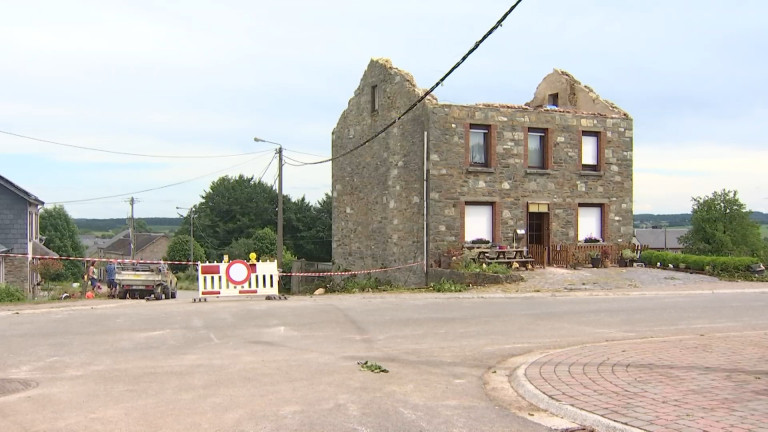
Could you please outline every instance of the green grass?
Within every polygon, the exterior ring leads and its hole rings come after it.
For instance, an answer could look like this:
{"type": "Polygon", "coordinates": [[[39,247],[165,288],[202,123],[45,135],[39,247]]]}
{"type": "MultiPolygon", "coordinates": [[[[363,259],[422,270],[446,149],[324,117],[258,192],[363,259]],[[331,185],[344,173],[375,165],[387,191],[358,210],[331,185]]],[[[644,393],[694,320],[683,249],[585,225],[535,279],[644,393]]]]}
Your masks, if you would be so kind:
{"type": "Polygon", "coordinates": [[[764,238],[768,237],[768,224],[762,224],[760,227],[760,229],[761,237],[764,238]]]}

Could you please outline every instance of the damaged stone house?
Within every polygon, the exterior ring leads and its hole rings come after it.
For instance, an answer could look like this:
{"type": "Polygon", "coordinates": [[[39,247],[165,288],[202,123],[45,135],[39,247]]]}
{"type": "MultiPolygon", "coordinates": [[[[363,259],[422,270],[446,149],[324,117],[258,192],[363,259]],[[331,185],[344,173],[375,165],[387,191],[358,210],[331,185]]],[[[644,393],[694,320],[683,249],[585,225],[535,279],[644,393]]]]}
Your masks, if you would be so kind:
{"type": "Polygon", "coordinates": [[[39,212],[44,202],[34,195],[0,175],[0,283],[6,283],[22,288],[30,296],[34,295],[36,285],[40,280],[40,276],[34,270],[34,266],[38,261],[38,257],[59,257],[56,253],[45,247],[42,243],[39,232],[39,212]]]}
{"type": "MultiPolygon", "coordinates": [[[[444,251],[480,237],[501,244],[540,245],[545,252],[538,260],[547,261],[549,250],[559,244],[573,244],[593,236],[605,242],[630,244],[633,234],[633,122],[630,115],[564,71],[556,69],[541,81],[532,100],[524,105],[482,103],[470,105],[441,103],[431,95],[369,144],[358,146],[404,112],[423,93],[410,74],[393,66],[388,59],[372,59],[346,109],[341,115],[332,135],[333,164],[332,169],[333,219],[333,260],[344,269],[375,269],[417,262],[434,263],[444,251]]],[[[388,273],[384,276],[409,286],[425,283],[424,267],[415,266],[388,273]]]]}

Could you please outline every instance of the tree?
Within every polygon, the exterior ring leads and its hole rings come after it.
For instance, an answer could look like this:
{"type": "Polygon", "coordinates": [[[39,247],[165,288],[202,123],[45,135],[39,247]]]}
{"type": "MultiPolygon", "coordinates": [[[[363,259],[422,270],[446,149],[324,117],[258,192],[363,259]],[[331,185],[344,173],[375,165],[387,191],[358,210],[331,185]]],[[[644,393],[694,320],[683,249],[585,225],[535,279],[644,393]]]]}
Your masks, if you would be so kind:
{"type": "MultiPolygon", "coordinates": [[[[194,217],[194,236],[204,245],[208,260],[221,260],[225,248],[237,239],[250,237],[258,230],[268,226],[276,229],[277,192],[269,185],[252,177],[241,175],[236,177],[224,176],[214,181],[207,192],[202,196],[203,200],[195,206],[194,217]]],[[[188,214],[177,231],[178,234],[190,233],[190,215],[188,214]]]]}
{"type": "MultiPolygon", "coordinates": [[[[177,234],[172,239],[166,251],[166,253],[163,259],[167,261],[182,261],[187,262],[190,258],[190,241],[192,240],[189,235],[177,234]]],[[[193,242],[193,262],[198,262],[205,261],[205,249],[196,241],[193,242]]],[[[180,272],[188,269],[189,265],[179,264],[172,264],[168,267],[174,272],[180,272]]]]}
{"type": "MultiPolygon", "coordinates": [[[[45,237],[45,246],[51,250],[64,257],[83,257],[85,254],[85,249],[78,236],[78,230],[74,222],[65,209],[60,206],[55,206],[51,208],[44,208],[40,213],[40,234],[45,237]]],[[[51,281],[72,280],[80,280],[83,273],[83,263],[75,260],[66,260],[61,271],[53,273],[49,275],[51,281]]]]}
{"type": "Polygon", "coordinates": [[[326,262],[331,260],[331,225],[332,197],[327,192],[323,199],[316,205],[309,204],[304,197],[295,201],[290,200],[286,201],[284,222],[285,230],[285,244],[300,257],[307,260],[326,262]]]}
{"type": "Polygon", "coordinates": [[[697,197],[692,198],[693,204],[691,219],[692,228],[684,235],[680,237],[680,241],[684,248],[684,252],[698,255],[741,256],[762,256],[765,252],[765,245],[760,236],[759,225],[750,219],[750,213],[738,197],[738,191],[723,190],[713,192],[711,196],[697,197]]]}
{"type": "MultiPolygon", "coordinates": [[[[248,260],[251,252],[255,252],[260,259],[269,259],[274,260],[276,256],[276,234],[269,226],[257,231],[250,238],[241,238],[234,241],[224,249],[224,253],[228,256],[230,260],[237,259],[248,260]]],[[[296,258],[287,246],[283,251],[283,268],[290,270],[293,262],[296,258]]]]}

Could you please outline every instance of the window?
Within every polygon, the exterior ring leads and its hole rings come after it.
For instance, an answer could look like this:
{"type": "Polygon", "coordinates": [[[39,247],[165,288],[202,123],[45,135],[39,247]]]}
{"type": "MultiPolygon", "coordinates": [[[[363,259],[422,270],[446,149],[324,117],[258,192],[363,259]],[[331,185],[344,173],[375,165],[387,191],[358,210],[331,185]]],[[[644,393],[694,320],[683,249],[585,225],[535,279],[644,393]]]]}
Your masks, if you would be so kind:
{"type": "Polygon", "coordinates": [[[551,107],[558,107],[559,105],[559,94],[557,93],[552,93],[554,94],[549,94],[547,100],[547,105],[551,107]]]}
{"type": "Polygon", "coordinates": [[[582,241],[587,237],[592,237],[600,239],[604,241],[605,239],[603,235],[603,205],[597,204],[579,204],[578,209],[578,241],[582,241]]]}
{"type": "Polygon", "coordinates": [[[596,132],[583,132],[582,135],[581,158],[581,171],[600,171],[599,167],[600,161],[600,140],[599,138],[600,134],[596,132]]]}
{"type": "Polygon", "coordinates": [[[493,234],[494,206],[492,203],[475,203],[471,204],[467,203],[464,209],[464,239],[467,243],[472,240],[480,238],[492,241],[494,240],[493,234]]]}
{"type": "Polygon", "coordinates": [[[548,160],[547,129],[535,129],[531,128],[527,130],[527,167],[535,169],[548,169],[548,160]]]}
{"type": "Polygon", "coordinates": [[[489,126],[483,125],[470,125],[469,132],[469,161],[471,166],[481,166],[486,167],[490,166],[489,161],[489,154],[490,130],[489,126]]]}
{"type": "Polygon", "coordinates": [[[379,107],[379,89],[378,85],[374,85],[372,86],[371,87],[371,111],[372,113],[376,113],[378,111],[379,107]]]}

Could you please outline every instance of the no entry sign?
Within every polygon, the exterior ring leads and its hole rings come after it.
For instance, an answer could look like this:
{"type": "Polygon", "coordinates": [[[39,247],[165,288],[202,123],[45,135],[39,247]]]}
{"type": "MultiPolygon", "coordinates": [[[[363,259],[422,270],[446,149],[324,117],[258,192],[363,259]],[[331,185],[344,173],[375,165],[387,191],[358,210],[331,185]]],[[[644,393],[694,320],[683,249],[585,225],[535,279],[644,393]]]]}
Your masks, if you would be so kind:
{"type": "Polygon", "coordinates": [[[251,271],[250,267],[247,262],[240,260],[233,260],[227,265],[226,270],[226,276],[229,282],[234,285],[243,285],[247,283],[251,276],[251,271]]]}

